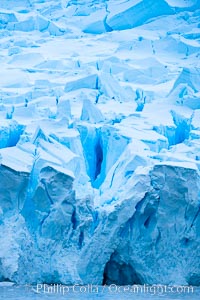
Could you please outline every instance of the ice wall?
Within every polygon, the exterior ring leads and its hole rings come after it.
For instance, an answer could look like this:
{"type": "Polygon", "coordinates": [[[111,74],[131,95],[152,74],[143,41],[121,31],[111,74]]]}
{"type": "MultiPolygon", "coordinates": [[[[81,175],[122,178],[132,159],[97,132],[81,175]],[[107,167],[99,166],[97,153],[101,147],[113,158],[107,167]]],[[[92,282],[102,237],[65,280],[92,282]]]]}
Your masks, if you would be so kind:
{"type": "Polygon", "coordinates": [[[199,249],[200,157],[200,74],[199,70],[200,40],[200,5],[198,0],[184,0],[74,1],[11,0],[1,1],[0,18],[0,58],[1,66],[0,89],[0,281],[13,281],[18,283],[109,284],[179,284],[200,285],[199,249]]]}

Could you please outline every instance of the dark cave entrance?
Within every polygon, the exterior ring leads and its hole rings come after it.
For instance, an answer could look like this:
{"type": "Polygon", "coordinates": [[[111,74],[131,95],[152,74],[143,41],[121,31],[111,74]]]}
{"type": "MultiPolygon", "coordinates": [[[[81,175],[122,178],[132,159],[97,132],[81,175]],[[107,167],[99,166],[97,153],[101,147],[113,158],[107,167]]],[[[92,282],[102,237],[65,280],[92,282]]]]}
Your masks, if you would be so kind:
{"type": "Polygon", "coordinates": [[[113,253],[110,258],[110,259],[106,264],[104,271],[103,278],[103,285],[109,285],[113,284],[120,285],[126,285],[143,284],[139,274],[137,274],[137,273],[131,265],[120,260],[118,255],[115,253],[113,253]]]}

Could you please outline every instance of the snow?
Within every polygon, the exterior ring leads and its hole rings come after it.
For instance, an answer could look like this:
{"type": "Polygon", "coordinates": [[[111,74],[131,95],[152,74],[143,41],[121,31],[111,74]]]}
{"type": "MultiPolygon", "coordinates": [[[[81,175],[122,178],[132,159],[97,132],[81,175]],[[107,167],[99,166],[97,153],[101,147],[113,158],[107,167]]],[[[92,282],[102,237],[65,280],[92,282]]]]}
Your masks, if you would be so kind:
{"type": "Polygon", "coordinates": [[[29,173],[31,171],[33,162],[33,155],[26,153],[20,149],[16,147],[14,147],[7,149],[5,148],[0,150],[1,160],[1,164],[10,168],[18,172],[25,172],[29,173]]]}
{"type": "MultiPolygon", "coordinates": [[[[0,90],[0,281],[21,284],[50,283],[75,284],[163,284],[200,285],[199,249],[200,201],[200,80],[199,0],[118,0],[51,1],[33,0],[10,1],[1,2],[0,19],[0,59],[1,65],[0,90]]],[[[9,286],[13,299],[17,299],[21,286],[9,286]]],[[[0,297],[6,286],[0,286],[0,297]]],[[[29,297],[34,298],[31,290],[29,297]]]]}
{"type": "Polygon", "coordinates": [[[19,54],[14,56],[8,63],[12,65],[13,66],[20,67],[24,68],[32,66],[32,65],[40,62],[43,61],[43,57],[38,53],[34,53],[30,54],[19,54]]]}
{"type": "Polygon", "coordinates": [[[166,2],[170,5],[174,7],[179,7],[181,8],[190,7],[196,4],[198,2],[195,0],[167,0],[166,2]]]}

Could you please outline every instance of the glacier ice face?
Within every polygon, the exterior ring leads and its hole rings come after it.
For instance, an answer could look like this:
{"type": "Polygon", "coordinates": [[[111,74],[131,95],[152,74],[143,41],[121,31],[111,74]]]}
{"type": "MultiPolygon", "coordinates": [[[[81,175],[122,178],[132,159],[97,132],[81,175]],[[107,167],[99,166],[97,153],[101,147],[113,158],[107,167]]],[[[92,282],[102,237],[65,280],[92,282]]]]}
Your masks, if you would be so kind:
{"type": "MultiPolygon", "coordinates": [[[[149,0],[145,0],[141,1],[128,1],[128,3],[124,5],[129,7],[123,7],[123,5],[119,6],[119,10],[118,8],[115,13],[110,12],[112,13],[108,16],[107,22],[110,27],[114,30],[124,30],[139,26],[148,21],[149,19],[157,17],[163,15],[173,14],[174,12],[172,8],[168,5],[166,1],[161,0],[158,2],[153,1],[149,0]]],[[[108,8],[109,10],[109,5],[108,8]]]]}
{"type": "Polygon", "coordinates": [[[174,84],[172,91],[171,90],[172,96],[170,97],[176,97],[176,101],[189,107],[192,109],[199,109],[200,105],[199,98],[199,79],[198,81],[199,75],[199,70],[198,68],[194,68],[188,69],[190,68],[184,68],[174,84]]]}
{"type": "Polygon", "coordinates": [[[83,278],[88,278],[88,282],[95,278],[95,282],[99,283],[103,274],[104,283],[115,283],[119,284],[132,283],[138,284],[146,282],[152,283],[171,283],[173,282],[194,284],[193,280],[199,272],[198,240],[199,204],[198,198],[199,190],[199,175],[195,167],[189,164],[185,167],[172,163],[167,165],[161,164],[157,165],[146,175],[139,174],[132,178],[132,187],[128,195],[125,189],[122,193],[118,192],[122,197],[123,193],[127,196],[124,201],[120,199],[104,206],[104,210],[107,211],[102,224],[103,228],[97,229],[100,238],[91,241],[88,256],[85,252],[80,263],[80,266],[83,278]],[[109,236],[109,244],[103,245],[103,240],[105,236],[109,236]],[[192,181],[185,181],[188,172],[190,173],[189,177],[192,181]],[[125,276],[122,275],[126,268],[128,269],[125,276]],[[87,273],[88,269],[92,270],[91,275],[87,273]],[[161,273],[163,266],[166,271],[161,273]],[[176,183],[177,189],[173,189],[176,183]],[[146,191],[143,195],[144,187],[146,191]],[[142,198],[139,202],[138,197],[142,198]],[[93,243],[97,243],[96,247],[93,243]]]}
{"type": "MultiPolygon", "coordinates": [[[[21,244],[12,245],[19,256],[17,262],[17,271],[8,277],[9,279],[36,282],[42,280],[49,282],[58,281],[68,283],[78,280],[84,283],[94,282],[99,284],[112,282],[120,284],[131,283],[184,283],[195,284],[195,275],[199,274],[198,259],[199,220],[199,174],[196,167],[190,163],[184,167],[179,164],[172,163],[166,164],[160,163],[149,170],[142,168],[134,173],[134,177],[129,175],[126,184],[118,190],[117,197],[95,209],[90,198],[80,200],[76,199],[72,187],[73,178],[62,170],[46,167],[41,169],[36,188],[32,197],[19,202],[19,196],[15,195],[20,186],[16,183],[16,190],[12,189],[12,199],[18,198],[18,203],[14,203],[9,209],[9,215],[5,199],[3,209],[6,217],[2,221],[4,228],[13,224],[13,213],[17,219],[20,212],[23,219],[23,231],[29,240],[23,243],[24,254],[20,255],[21,244]],[[22,277],[24,264],[32,268],[32,272],[27,277],[22,277]],[[117,275],[122,268],[126,276],[117,275]],[[32,254],[27,258],[26,256],[32,248],[32,254]],[[48,257],[53,261],[50,268],[48,257]],[[35,238],[37,242],[37,249],[34,243],[35,238]],[[161,277],[160,270],[168,270],[163,272],[161,277]],[[72,255],[73,265],[69,259],[72,255]],[[65,262],[62,266],[60,260],[65,262]],[[177,188],[173,189],[175,183],[177,188]],[[149,249],[154,249],[153,253],[149,249]]],[[[19,171],[15,176],[17,181],[27,189],[29,176],[19,171]],[[23,182],[21,176],[25,176],[23,182]]],[[[12,185],[15,171],[10,170],[11,176],[7,175],[8,180],[12,185]]],[[[110,190],[102,189],[105,198],[110,198],[110,190]]],[[[122,160],[126,165],[125,177],[130,169],[130,164],[122,160]]],[[[7,266],[5,262],[2,277],[6,278],[7,266]]],[[[16,226],[21,226],[22,220],[16,219],[16,226]]],[[[131,164],[137,168],[138,159],[131,164]]],[[[3,166],[0,174],[6,174],[3,166]]],[[[0,188],[2,192],[9,186],[5,186],[0,188]]],[[[9,260],[8,253],[4,258],[12,264],[9,260]]],[[[21,193],[26,195],[30,193],[21,193]]]]}
{"type": "Polygon", "coordinates": [[[199,247],[200,205],[200,116],[199,29],[199,1],[165,0],[138,0],[66,1],[21,0],[17,1],[3,1],[0,13],[0,56],[2,75],[0,81],[0,281],[13,281],[19,283],[55,283],[138,284],[149,283],[200,285],[199,247]]]}
{"type": "Polygon", "coordinates": [[[24,126],[20,124],[13,120],[4,120],[6,121],[2,122],[0,130],[0,148],[3,148],[15,146],[17,144],[24,129],[24,126]]]}
{"type": "Polygon", "coordinates": [[[83,105],[81,117],[80,119],[83,121],[87,121],[93,123],[98,123],[103,121],[104,119],[104,118],[100,110],[91,103],[91,101],[87,99],[86,98],[83,102],[83,105]]]}
{"type": "Polygon", "coordinates": [[[8,23],[12,22],[16,22],[18,21],[14,13],[4,12],[0,12],[0,23],[1,29],[5,28],[6,27],[8,23]]]}

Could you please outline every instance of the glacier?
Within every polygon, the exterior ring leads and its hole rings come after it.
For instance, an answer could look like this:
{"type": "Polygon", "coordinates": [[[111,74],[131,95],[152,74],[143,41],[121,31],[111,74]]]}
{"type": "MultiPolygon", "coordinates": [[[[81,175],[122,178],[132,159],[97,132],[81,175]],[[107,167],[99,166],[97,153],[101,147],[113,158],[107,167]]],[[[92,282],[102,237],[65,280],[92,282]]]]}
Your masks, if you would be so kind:
{"type": "Polygon", "coordinates": [[[118,0],[76,0],[27,0],[13,1],[2,0],[0,11],[0,60],[1,64],[0,93],[0,281],[21,284],[78,284],[115,285],[144,284],[183,285],[200,286],[200,59],[200,2],[196,0],[118,0]]]}

